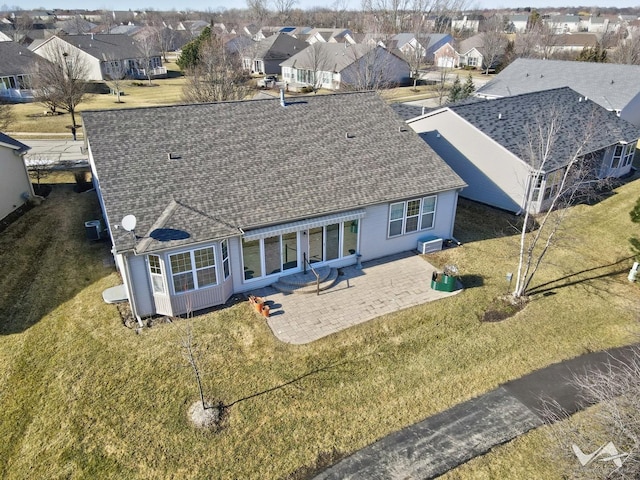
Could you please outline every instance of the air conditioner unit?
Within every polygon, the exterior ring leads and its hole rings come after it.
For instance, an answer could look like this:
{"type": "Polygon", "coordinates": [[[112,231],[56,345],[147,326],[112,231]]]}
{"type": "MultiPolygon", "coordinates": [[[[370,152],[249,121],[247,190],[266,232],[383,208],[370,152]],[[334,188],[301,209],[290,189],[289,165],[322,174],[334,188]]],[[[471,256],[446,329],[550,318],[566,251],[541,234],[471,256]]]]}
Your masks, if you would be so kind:
{"type": "Polygon", "coordinates": [[[417,243],[417,251],[422,254],[424,254],[442,250],[443,243],[443,239],[435,236],[427,236],[419,239],[417,243]]]}
{"type": "Polygon", "coordinates": [[[100,220],[93,220],[85,222],[85,228],[87,239],[92,240],[101,240],[101,233],[102,229],[100,220]]]}

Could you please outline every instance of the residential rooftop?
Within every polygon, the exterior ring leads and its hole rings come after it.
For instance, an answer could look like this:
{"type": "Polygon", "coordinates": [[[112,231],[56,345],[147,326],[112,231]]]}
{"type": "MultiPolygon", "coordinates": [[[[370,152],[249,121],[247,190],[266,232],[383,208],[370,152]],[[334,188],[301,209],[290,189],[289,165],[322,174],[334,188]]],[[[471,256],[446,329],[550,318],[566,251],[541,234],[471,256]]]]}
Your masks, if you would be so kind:
{"type": "Polygon", "coordinates": [[[545,169],[552,170],[564,165],[577,151],[582,144],[581,155],[597,151],[619,142],[630,143],[640,138],[640,128],[622,119],[612,112],[605,109],[568,87],[543,91],[507,97],[491,100],[479,101],[449,106],[451,110],[523,160],[528,159],[524,151],[527,147],[532,131],[539,127],[548,129],[551,121],[556,122],[556,132],[552,136],[551,153],[545,169]]]}
{"type": "MultiPolygon", "coordinates": [[[[409,128],[375,92],[360,92],[344,94],[301,97],[282,106],[279,98],[259,100],[83,112],[83,122],[109,221],[116,224],[127,214],[134,214],[138,219],[137,236],[146,237],[155,229],[188,232],[188,238],[176,238],[169,241],[145,240],[146,251],[237,235],[242,231],[360,208],[371,205],[461,188],[466,185],[419,136],[409,128]]],[[[131,249],[133,236],[115,229],[115,244],[118,251],[131,249]]]]}
{"type": "Polygon", "coordinates": [[[568,86],[583,96],[587,97],[608,110],[621,111],[640,91],[640,66],[590,62],[530,59],[518,58],[503,70],[492,80],[478,89],[475,95],[491,97],[503,97],[568,86]]]}

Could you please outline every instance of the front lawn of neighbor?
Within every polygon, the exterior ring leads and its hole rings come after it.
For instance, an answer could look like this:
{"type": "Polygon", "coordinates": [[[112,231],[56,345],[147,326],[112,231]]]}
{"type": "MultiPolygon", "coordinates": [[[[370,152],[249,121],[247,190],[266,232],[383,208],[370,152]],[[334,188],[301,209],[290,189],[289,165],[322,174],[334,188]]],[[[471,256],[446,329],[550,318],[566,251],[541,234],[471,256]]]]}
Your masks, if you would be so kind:
{"type": "MultiPolygon", "coordinates": [[[[229,406],[221,432],[204,432],[189,425],[186,411],[199,394],[181,347],[186,319],[145,329],[139,334],[123,326],[115,306],[102,303],[101,291],[120,282],[112,267],[104,266],[110,246],[85,240],[84,222],[99,217],[95,193],[74,193],[72,184],[58,183],[44,204],[31,210],[0,234],[0,417],[0,478],[179,478],[262,479],[297,478],[319,458],[335,458],[365,446],[383,436],[540,367],[587,352],[632,342],[637,329],[638,287],[625,279],[631,263],[627,239],[633,229],[628,215],[638,195],[638,180],[617,189],[616,194],[596,205],[575,207],[568,228],[534,284],[545,284],[522,312],[502,322],[480,322],[492,301],[507,290],[505,274],[515,269],[516,238],[511,226],[516,217],[468,202],[460,201],[455,235],[464,246],[427,256],[434,265],[456,264],[467,289],[456,296],[388,315],[301,347],[277,342],[264,321],[245,302],[194,318],[191,322],[206,395],[229,406]]],[[[514,461],[501,470],[510,479],[561,477],[562,465],[514,461]]]]}

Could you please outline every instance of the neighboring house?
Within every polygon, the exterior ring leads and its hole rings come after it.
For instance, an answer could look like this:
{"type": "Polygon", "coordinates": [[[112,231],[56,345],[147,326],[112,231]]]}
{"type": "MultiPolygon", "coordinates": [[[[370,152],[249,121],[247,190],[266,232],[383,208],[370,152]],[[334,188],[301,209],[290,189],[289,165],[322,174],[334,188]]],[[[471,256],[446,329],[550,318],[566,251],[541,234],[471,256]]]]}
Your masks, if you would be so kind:
{"type": "Polygon", "coordinates": [[[309,31],[301,32],[306,35],[307,35],[306,40],[308,44],[313,44],[317,42],[326,43],[339,43],[343,42],[346,35],[351,35],[352,32],[348,29],[344,29],[313,29],[309,31]]]}
{"type": "Polygon", "coordinates": [[[3,133],[0,133],[0,219],[4,218],[29,200],[34,194],[31,182],[24,161],[23,156],[31,148],[24,144],[3,133]]]}
{"type": "Polygon", "coordinates": [[[285,33],[279,33],[270,36],[256,43],[255,47],[249,52],[243,53],[243,69],[252,71],[250,73],[267,74],[280,74],[280,63],[292,57],[309,46],[307,43],[291,36],[285,33]]]}
{"type": "Polygon", "coordinates": [[[41,57],[33,53],[26,47],[14,42],[9,41],[7,42],[0,42],[0,100],[7,102],[31,102],[34,98],[30,83],[31,73],[38,62],[43,61],[41,57]]]}
{"type": "Polygon", "coordinates": [[[386,88],[390,86],[407,83],[410,76],[410,68],[406,60],[379,46],[341,44],[329,43],[317,43],[310,46],[281,64],[283,81],[287,84],[309,86],[334,90],[338,90],[345,87],[359,89],[386,88]]]}
{"type": "Polygon", "coordinates": [[[640,78],[640,66],[602,63],[533,59],[519,58],[510,64],[493,79],[475,92],[476,96],[491,99],[568,86],[608,110],[616,111],[623,119],[640,126],[640,82],[636,79],[640,78]]]}
{"type": "Polygon", "coordinates": [[[580,17],[576,15],[552,15],[547,18],[543,18],[543,22],[547,25],[551,32],[556,34],[571,33],[576,33],[580,31],[580,17]]]}
{"type": "Polygon", "coordinates": [[[485,17],[480,14],[465,14],[460,17],[452,18],[451,23],[451,30],[457,34],[461,34],[468,33],[477,34],[480,30],[481,24],[485,21],[485,17]]]}
{"type": "Polygon", "coordinates": [[[458,65],[461,67],[466,67],[481,70],[485,69],[485,57],[483,53],[484,35],[480,33],[460,42],[459,47],[458,65]]]}
{"type": "Polygon", "coordinates": [[[416,56],[423,57],[426,62],[430,63],[434,62],[434,53],[441,47],[448,43],[453,43],[453,38],[448,34],[430,34],[419,36],[409,33],[400,33],[391,37],[390,41],[383,41],[378,43],[391,51],[397,49],[407,58],[416,58],[416,56]]]}
{"type": "Polygon", "coordinates": [[[252,24],[242,27],[241,32],[246,35],[253,39],[254,41],[258,42],[266,38],[266,36],[260,27],[252,24]]]}
{"type": "Polygon", "coordinates": [[[86,62],[89,68],[89,76],[87,80],[99,81],[108,80],[111,76],[124,70],[129,77],[136,78],[146,78],[148,69],[150,69],[152,78],[167,77],[167,70],[162,65],[161,53],[154,48],[149,54],[148,62],[143,45],[125,34],[91,34],[89,35],[71,35],[62,37],[54,36],[38,44],[32,48],[33,52],[47,59],[53,59],[49,45],[55,46],[59,45],[64,48],[75,49],[86,62]]]}
{"type": "Polygon", "coordinates": [[[57,35],[78,35],[93,31],[97,26],[97,24],[90,22],[79,16],[76,16],[63,21],[58,21],[54,23],[57,35]]]}
{"type": "Polygon", "coordinates": [[[223,39],[226,51],[231,54],[239,55],[242,58],[245,53],[251,52],[256,43],[252,39],[245,35],[239,34],[228,34],[223,36],[223,39]]]}
{"type": "Polygon", "coordinates": [[[549,47],[549,54],[568,53],[574,53],[578,54],[586,48],[595,48],[598,44],[598,37],[592,33],[566,33],[568,34],[563,34],[552,36],[553,43],[549,47]]]}
{"type": "MultiPolygon", "coordinates": [[[[224,303],[234,293],[248,292],[271,284],[284,275],[302,271],[307,261],[316,266],[342,267],[416,248],[418,240],[430,235],[449,239],[453,231],[458,193],[466,184],[409,128],[374,91],[346,94],[305,97],[285,103],[278,99],[82,112],[90,165],[115,256],[134,315],[141,317],[157,314],[178,315],[224,303]],[[134,232],[124,230],[121,220],[131,214],[138,220],[134,232]]],[[[133,226],[131,216],[123,223],[133,226]]]]}
{"type": "Polygon", "coordinates": [[[640,129],[567,87],[492,100],[481,100],[461,105],[454,105],[427,113],[407,122],[469,185],[460,195],[467,198],[516,213],[527,208],[527,199],[530,191],[532,200],[528,205],[530,213],[538,213],[548,208],[550,199],[557,190],[568,163],[578,150],[578,142],[586,141],[580,154],[593,160],[594,174],[600,177],[620,177],[630,173],[640,129]],[[545,122],[551,121],[552,110],[557,131],[553,138],[548,158],[544,165],[534,165],[526,153],[531,131],[539,126],[546,131],[545,122]]]}
{"type": "Polygon", "coordinates": [[[434,65],[440,68],[457,68],[459,60],[459,55],[453,46],[452,42],[448,42],[437,49],[434,53],[434,65]]]}
{"type": "Polygon", "coordinates": [[[524,33],[527,31],[529,18],[529,14],[514,14],[508,16],[508,26],[507,30],[511,33],[524,33]]]}

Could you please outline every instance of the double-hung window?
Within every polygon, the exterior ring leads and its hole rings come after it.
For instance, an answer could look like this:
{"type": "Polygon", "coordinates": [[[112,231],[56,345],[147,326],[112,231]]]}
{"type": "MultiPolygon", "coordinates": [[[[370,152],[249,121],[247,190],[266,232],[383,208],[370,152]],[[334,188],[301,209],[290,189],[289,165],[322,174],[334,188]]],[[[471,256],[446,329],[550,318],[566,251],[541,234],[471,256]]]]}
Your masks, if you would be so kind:
{"type": "Polygon", "coordinates": [[[163,294],[165,293],[165,287],[162,269],[162,265],[160,257],[157,255],[148,255],[148,263],[152,286],[154,293],[163,294]]]}
{"type": "Polygon", "coordinates": [[[413,199],[405,201],[393,203],[390,206],[388,236],[392,237],[427,229],[433,228],[435,220],[436,204],[436,196],[430,196],[419,199],[413,199]]]}
{"type": "Polygon", "coordinates": [[[228,248],[228,240],[225,239],[221,242],[222,258],[223,275],[225,280],[230,276],[229,249],[228,248]]]}
{"type": "Polygon", "coordinates": [[[217,282],[215,256],[213,247],[208,247],[169,255],[172,275],[173,288],[176,293],[188,291],[215,285],[217,282]]]}

